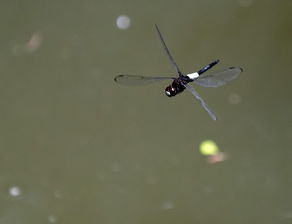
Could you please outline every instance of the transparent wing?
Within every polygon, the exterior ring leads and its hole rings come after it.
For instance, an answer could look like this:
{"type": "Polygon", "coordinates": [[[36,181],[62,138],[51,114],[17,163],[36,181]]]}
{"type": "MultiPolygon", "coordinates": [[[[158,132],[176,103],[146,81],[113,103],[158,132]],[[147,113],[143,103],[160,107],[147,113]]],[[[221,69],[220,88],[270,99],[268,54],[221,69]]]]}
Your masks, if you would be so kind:
{"type": "Polygon", "coordinates": [[[196,79],[193,81],[197,84],[204,87],[219,87],[225,85],[227,82],[232,80],[238,77],[239,74],[243,71],[241,68],[237,67],[229,67],[229,68],[219,71],[211,73],[206,73],[201,75],[196,79]]]}
{"type": "Polygon", "coordinates": [[[204,101],[197,91],[190,85],[188,84],[184,84],[184,85],[186,88],[188,90],[198,99],[203,107],[208,113],[210,117],[214,120],[217,120],[217,118],[215,114],[214,113],[204,101]]]}
{"type": "Polygon", "coordinates": [[[156,29],[158,33],[161,43],[162,44],[167,56],[168,56],[168,57],[172,64],[175,68],[178,75],[181,76],[182,74],[178,66],[174,60],[168,49],[168,48],[165,42],[159,29],[157,25],[155,24],[156,29]]]}
{"type": "Polygon", "coordinates": [[[140,86],[149,84],[154,83],[158,81],[174,79],[175,78],[169,77],[150,77],[135,75],[119,75],[114,78],[114,81],[120,84],[130,86],[140,86]]]}

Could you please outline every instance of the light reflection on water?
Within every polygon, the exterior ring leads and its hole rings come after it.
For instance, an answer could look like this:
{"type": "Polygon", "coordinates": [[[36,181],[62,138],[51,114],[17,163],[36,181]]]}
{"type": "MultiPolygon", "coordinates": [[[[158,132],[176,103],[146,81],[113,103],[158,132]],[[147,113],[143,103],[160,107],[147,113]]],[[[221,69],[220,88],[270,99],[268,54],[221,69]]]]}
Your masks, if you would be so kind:
{"type": "Polygon", "coordinates": [[[9,194],[14,197],[22,195],[21,194],[21,189],[17,186],[13,186],[9,188],[9,194]]]}
{"type": "Polygon", "coordinates": [[[117,18],[116,23],[117,27],[120,29],[128,29],[130,25],[130,18],[128,16],[124,15],[121,15],[117,18]]]}

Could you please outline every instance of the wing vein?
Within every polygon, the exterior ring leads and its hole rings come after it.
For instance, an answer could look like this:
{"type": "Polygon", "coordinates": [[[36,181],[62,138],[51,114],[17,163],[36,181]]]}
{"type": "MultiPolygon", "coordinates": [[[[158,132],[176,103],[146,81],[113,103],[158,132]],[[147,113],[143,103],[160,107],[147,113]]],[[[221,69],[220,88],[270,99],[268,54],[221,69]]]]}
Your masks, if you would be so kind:
{"type": "Polygon", "coordinates": [[[199,94],[192,86],[188,84],[184,84],[184,85],[188,91],[189,90],[192,93],[201,104],[203,108],[207,111],[209,115],[213,120],[217,120],[217,118],[215,114],[205,102],[199,94]]]}
{"type": "Polygon", "coordinates": [[[159,29],[157,25],[155,24],[156,29],[158,33],[160,41],[161,41],[161,45],[162,44],[166,54],[168,57],[170,61],[175,68],[178,75],[181,76],[182,74],[182,73],[179,68],[172,56],[165,42],[159,29]]]}

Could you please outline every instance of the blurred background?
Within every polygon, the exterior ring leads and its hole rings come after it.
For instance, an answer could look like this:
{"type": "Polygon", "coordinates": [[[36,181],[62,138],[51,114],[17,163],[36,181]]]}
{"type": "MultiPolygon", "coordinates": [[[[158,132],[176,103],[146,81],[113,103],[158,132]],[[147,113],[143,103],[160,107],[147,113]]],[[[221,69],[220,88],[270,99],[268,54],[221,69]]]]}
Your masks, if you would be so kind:
{"type": "Polygon", "coordinates": [[[291,53],[292,1],[258,0],[232,0],[140,1],[48,0],[40,1],[1,0],[0,5],[0,116],[0,223],[7,224],[61,223],[146,224],[202,223],[207,224],[292,223],[292,205],[291,150],[292,126],[291,84],[292,78],[291,53]],[[192,73],[216,59],[222,60],[213,70],[231,66],[243,67],[244,72],[235,80],[222,88],[206,88],[194,86],[218,116],[218,121],[214,122],[190,93],[185,92],[173,98],[165,97],[164,90],[169,81],[138,88],[120,86],[112,80],[118,74],[173,76],[175,72],[164,53],[154,27],[157,23],[173,55],[183,72],[192,73]],[[213,140],[214,155],[199,147],[207,140],[213,140]]]}

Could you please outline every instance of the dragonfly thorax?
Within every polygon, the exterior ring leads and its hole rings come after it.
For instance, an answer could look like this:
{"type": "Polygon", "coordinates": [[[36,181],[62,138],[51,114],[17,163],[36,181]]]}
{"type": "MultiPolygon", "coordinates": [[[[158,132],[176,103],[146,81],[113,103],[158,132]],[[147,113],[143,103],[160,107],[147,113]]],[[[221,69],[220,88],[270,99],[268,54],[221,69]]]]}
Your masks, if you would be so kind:
{"type": "Polygon", "coordinates": [[[171,85],[167,86],[165,90],[165,94],[169,97],[171,97],[177,95],[177,94],[182,92],[183,90],[184,92],[185,87],[180,81],[176,80],[174,80],[171,85]]]}

